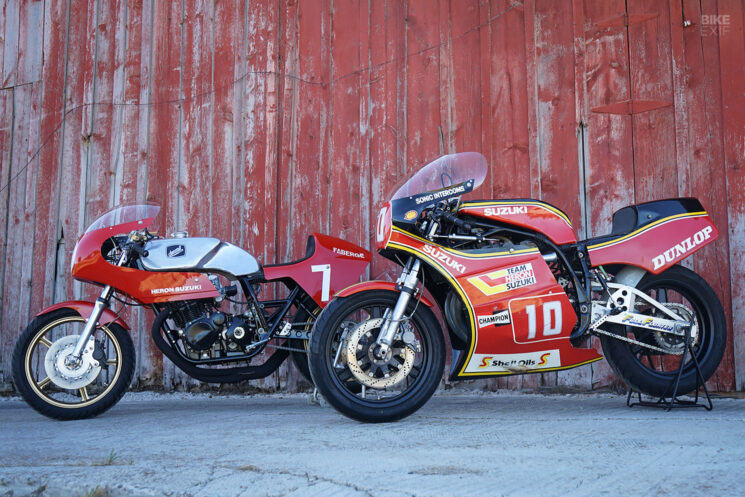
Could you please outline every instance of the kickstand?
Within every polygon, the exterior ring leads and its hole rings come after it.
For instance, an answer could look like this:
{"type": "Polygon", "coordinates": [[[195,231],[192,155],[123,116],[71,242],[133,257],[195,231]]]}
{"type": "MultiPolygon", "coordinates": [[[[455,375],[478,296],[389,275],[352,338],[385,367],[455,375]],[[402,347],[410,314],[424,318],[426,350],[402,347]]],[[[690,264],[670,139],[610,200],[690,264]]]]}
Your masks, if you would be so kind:
{"type": "Polygon", "coordinates": [[[713,410],[713,404],[704,380],[699,364],[692,347],[690,330],[693,326],[688,326],[686,330],[685,340],[685,344],[679,368],[671,385],[673,391],[668,402],[665,395],[661,396],[655,401],[643,401],[640,392],[635,392],[633,389],[629,389],[627,396],[626,403],[628,407],[632,407],[637,406],[663,408],[668,411],[674,408],[679,408],[702,407],[709,411],[713,410]],[[682,400],[678,398],[678,390],[687,354],[690,354],[692,360],[695,366],[696,374],[696,380],[695,397],[694,401],[682,400]],[[699,403],[699,390],[702,386],[705,395],[706,403],[699,403]],[[636,402],[631,401],[633,393],[636,393],[638,398],[636,402]]]}

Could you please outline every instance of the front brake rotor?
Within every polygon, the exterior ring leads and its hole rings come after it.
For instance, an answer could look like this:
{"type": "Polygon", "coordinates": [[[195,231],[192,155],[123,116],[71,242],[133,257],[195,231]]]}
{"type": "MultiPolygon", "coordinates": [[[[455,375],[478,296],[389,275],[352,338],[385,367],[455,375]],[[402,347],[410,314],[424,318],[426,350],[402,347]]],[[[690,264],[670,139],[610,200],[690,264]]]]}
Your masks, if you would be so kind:
{"type": "Polygon", "coordinates": [[[78,335],[69,335],[55,341],[49,348],[45,356],[44,366],[48,377],[55,385],[63,389],[75,390],[91,384],[102,370],[100,363],[93,358],[93,354],[95,347],[95,339],[91,337],[83,350],[79,365],[72,367],[67,365],[65,361],[72,353],[79,337],[78,335]]]}
{"type": "Polygon", "coordinates": [[[411,371],[415,356],[414,352],[409,346],[391,346],[384,357],[379,357],[375,355],[377,334],[373,331],[380,330],[384,318],[377,318],[362,322],[349,333],[343,345],[346,364],[357,381],[368,387],[376,389],[382,389],[394,386],[403,380],[411,371]]]}

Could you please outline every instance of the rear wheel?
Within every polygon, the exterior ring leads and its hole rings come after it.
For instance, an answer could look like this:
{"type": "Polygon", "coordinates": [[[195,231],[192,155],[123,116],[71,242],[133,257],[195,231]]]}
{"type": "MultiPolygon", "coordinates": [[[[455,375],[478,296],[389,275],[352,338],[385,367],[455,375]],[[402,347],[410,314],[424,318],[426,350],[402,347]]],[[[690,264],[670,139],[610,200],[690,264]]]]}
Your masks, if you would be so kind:
{"type": "MultiPolygon", "coordinates": [[[[287,344],[295,350],[290,352],[292,362],[305,379],[312,384],[313,382],[309,369],[307,349],[308,351],[308,340],[294,339],[290,339],[287,344]],[[306,352],[301,352],[297,349],[302,349],[306,352]]],[[[317,317],[321,310],[309,296],[303,302],[303,306],[299,306],[293,320],[293,324],[302,328],[306,331],[310,331],[317,317]]]]}
{"type": "MultiPolygon", "coordinates": [[[[723,356],[726,343],[726,324],[723,309],[713,289],[696,273],[682,266],[674,266],[658,275],[648,274],[637,284],[637,289],[652,297],[684,320],[692,322],[693,349],[704,379],[708,380],[715,372],[723,356]]],[[[671,395],[673,382],[681,363],[684,344],[683,339],[669,334],[628,326],[614,325],[609,331],[669,351],[664,353],[606,336],[601,336],[602,347],[606,358],[613,369],[631,388],[645,394],[658,397],[671,395]]],[[[690,354],[686,355],[678,391],[685,394],[696,389],[696,369],[690,354]]],[[[637,297],[634,312],[666,318],[662,312],[637,297]]]]}
{"type": "Polygon", "coordinates": [[[376,342],[386,310],[392,310],[400,294],[392,291],[375,290],[363,292],[333,301],[323,311],[316,322],[310,341],[310,369],[315,385],[328,402],[341,413],[356,420],[367,422],[385,422],[398,420],[411,414],[421,407],[433,394],[440,382],[445,363],[445,345],[442,331],[432,311],[422,304],[410,303],[405,315],[411,318],[403,321],[387,355],[380,355],[376,342]]]}
{"type": "Polygon", "coordinates": [[[110,323],[99,327],[84,349],[81,360],[76,366],[65,360],[71,353],[87,321],[72,309],[59,309],[37,317],[26,328],[19,338],[14,350],[12,364],[14,384],[21,395],[34,409],[46,416],[63,420],[89,418],[102,413],[118,402],[131,382],[134,370],[135,356],[132,341],[127,331],[117,323],[110,323]]]}

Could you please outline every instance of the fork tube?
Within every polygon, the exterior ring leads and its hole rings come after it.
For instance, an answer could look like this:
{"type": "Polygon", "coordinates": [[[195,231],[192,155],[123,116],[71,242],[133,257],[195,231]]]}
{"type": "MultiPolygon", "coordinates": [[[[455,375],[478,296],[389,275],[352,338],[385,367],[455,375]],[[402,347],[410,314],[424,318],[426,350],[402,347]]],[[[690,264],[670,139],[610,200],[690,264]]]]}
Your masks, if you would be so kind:
{"type": "MultiPolygon", "coordinates": [[[[109,305],[109,301],[114,290],[112,286],[106,285],[99,296],[96,300],[91,314],[86,322],[84,329],[68,359],[74,362],[79,362],[82,355],[82,352],[90,337],[93,333],[104,310],[109,305]]],[[[127,249],[124,249],[116,266],[121,266],[126,262],[128,253],[127,249]]]]}
{"type": "Polygon", "coordinates": [[[400,322],[411,297],[415,292],[416,286],[418,283],[418,274],[420,267],[420,260],[415,258],[408,271],[405,269],[401,277],[401,290],[398,299],[394,308],[388,319],[383,323],[380,334],[375,342],[380,345],[381,353],[385,354],[393,341],[393,339],[398,330],[400,322]]]}

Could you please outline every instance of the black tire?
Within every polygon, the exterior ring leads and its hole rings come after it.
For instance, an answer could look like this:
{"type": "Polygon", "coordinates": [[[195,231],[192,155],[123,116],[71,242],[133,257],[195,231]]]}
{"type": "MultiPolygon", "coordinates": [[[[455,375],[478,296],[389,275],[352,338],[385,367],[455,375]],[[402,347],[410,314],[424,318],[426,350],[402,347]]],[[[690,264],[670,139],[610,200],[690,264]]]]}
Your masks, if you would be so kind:
{"type": "Polygon", "coordinates": [[[89,383],[75,391],[62,388],[48,378],[43,362],[46,355],[41,347],[48,349],[53,343],[82,329],[85,319],[72,309],[58,309],[36,317],[24,330],[16,343],[12,359],[13,378],[15,387],[29,405],[43,415],[60,420],[71,420],[89,418],[103,413],[119,401],[127,389],[132,379],[135,365],[135,353],[130,334],[121,326],[113,322],[96,329],[96,336],[105,349],[107,361],[89,383]]]}
{"type": "MultiPolygon", "coordinates": [[[[321,310],[311,298],[307,297],[303,302],[304,306],[298,308],[293,319],[293,323],[314,322],[321,310]],[[312,309],[312,314],[308,311],[312,309]]],[[[294,350],[289,353],[293,363],[304,378],[309,382],[313,384],[309,368],[307,352],[301,352],[294,350]]],[[[301,349],[308,350],[308,341],[301,339],[290,339],[288,342],[289,346],[295,349],[301,349]]],[[[307,328],[312,329],[311,324],[307,328]]]]}
{"type": "MultiPolygon", "coordinates": [[[[722,306],[716,294],[706,281],[694,272],[682,266],[674,266],[657,275],[646,274],[636,288],[661,302],[665,301],[683,305],[694,312],[698,331],[693,348],[703,376],[706,381],[714,374],[722,359],[726,344],[726,322],[722,306]]],[[[672,385],[682,356],[654,353],[640,346],[605,336],[600,337],[606,359],[618,376],[634,390],[655,397],[672,395],[672,385]]],[[[614,333],[658,346],[662,346],[651,331],[614,324],[612,329],[614,333]]],[[[695,390],[697,385],[695,366],[688,353],[677,391],[682,394],[695,390]]],[[[682,340],[669,345],[682,348],[682,340]]]]}
{"type": "Polygon", "coordinates": [[[390,397],[379,396],[389,394],[387,390],[371,390],[378,395],[377,399],[367,398],[366,391],[372,388],[362,389],[347,366],[335,367],[334,363],[345,326],[349,329],[350,316],[368,315],[355,323],[361,323],[382,316],[384,309],[393,309],[400,293],[384,290],[372,290],[358,293],[349,297],[334,299],[322,312],[314,326],[310,341],[310,371],[316,387],[330,405],[346,416],[362,422],[389,422],[401,419],[415,412],[432,396],[439,384],[445,364],[445,344],[442,331],[432,311],[423,304],[410,303],[405,314],[411,316],[410,324],[419,344],[417,365],[410,369],[402,381],[402,391],[390,397]]]}

